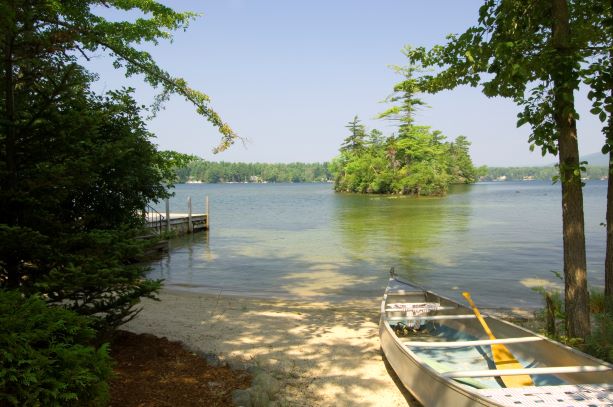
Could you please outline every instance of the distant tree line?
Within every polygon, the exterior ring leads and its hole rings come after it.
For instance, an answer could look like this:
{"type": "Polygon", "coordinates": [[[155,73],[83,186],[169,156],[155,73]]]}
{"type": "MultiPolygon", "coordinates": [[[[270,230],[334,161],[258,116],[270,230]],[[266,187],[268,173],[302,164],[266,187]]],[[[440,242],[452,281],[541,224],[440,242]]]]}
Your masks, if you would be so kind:
{"type": "Polygon", "coordinates": [[[213,162],[200,159],[196,159],[176,171],[180,182],[226,183],[231,182],[292,182],[296,183],[305,182],[325,182],[334,178],[326,163],[244,163],[222,162],[213,162]]]}
{"type": "MultiPolygon", "coordinates": [[[[559,174],[559,169],[553,165],[548,167],[484,167],[479,180],[486,181],[492,181],[505,179],[509,181],[531,179],[537,180],[550,181],[559,174]]],[[[592,179],[600,179],[608,176],[608,168],[604,166],[587,166],[582,173],[582,177],[592,179]]]]}

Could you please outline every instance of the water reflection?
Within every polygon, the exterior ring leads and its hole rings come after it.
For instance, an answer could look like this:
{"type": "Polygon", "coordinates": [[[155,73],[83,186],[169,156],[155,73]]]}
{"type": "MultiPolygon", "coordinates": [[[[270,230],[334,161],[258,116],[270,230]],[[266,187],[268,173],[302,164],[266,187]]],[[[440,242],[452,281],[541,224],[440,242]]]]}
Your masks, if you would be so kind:
{"type": "Polygon", "coordinates": [[[428,273],[443,264],[448,265],[452,263],[451,254],[442,243],[444,239],[461,240],[467,231],[471,212],[470,195],[465,194],[469,189],[463,188],[452,192],[449,196],[441,198],[428,198],[420,197],[344,195],[335,201],[336,219],[336,226],[341,233],[343,245],[351,249],[355,258],[375,258],[382,264],[394,266],[399,274],[414,279],[426,280],[428,273]]]}

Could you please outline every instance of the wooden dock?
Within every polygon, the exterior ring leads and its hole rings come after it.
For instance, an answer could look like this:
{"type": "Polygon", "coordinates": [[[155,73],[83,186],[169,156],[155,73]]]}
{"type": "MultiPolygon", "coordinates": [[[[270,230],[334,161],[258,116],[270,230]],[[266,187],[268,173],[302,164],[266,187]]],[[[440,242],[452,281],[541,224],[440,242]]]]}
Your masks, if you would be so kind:
{"type": "Polygon", "coordinates": [[[170,208],[169,201],[166,199],[166,212],[163,214],[150,207],[145,214],[145,224],[147,228],[160,234],[164,232],[174,232],[178,235],[183,235],[209,229],[209,216],[208,211],[209,207],[208,196],[205,201],[205,213],[194,214],[192,211],[191,196],[188,199],[188,213],[171,213],[170,208]]]}

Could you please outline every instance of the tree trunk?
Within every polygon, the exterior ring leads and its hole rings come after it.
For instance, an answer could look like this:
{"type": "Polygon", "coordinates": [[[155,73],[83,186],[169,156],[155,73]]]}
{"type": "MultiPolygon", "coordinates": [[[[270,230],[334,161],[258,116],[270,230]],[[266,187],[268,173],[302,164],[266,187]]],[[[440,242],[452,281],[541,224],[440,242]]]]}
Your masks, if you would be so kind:
{"type": "MultiPolygon", "coordinates": [[[[608,312],[613,312],[613,149],[609,153],[607,202],[606,225],[607,234],[605,264],[605,307],[608,312]]],[[[613,112],[609,112],[608,125],[605,136],[607,144],[613,147],[613,112]]],[[[613,100],[613,77],[609,76],[609,86],[610,96],[613,100]]],[[[610,67],[613,67],[613,49],[609,50],[610,67]]],[[[613,20],[613,0],[610,3],[609,17],[613,20]]]]}
{"type": "MultiPolygon", "coordinates": [[[[19,222],[16,206],[12,199],[15,195],[16,179],[17,173],[16,150],[17,138],[16,123],[15,100],[14,95],[15,87],[13,71],[14,67],[13,59],[14,47],[14,34],[12,29],[5,31],[3,67],[4,75],[2,79],[5,104],[4,108],[5,138],[4,142],[7,173],[4,179],[0,179],[0,188],[4,189],[5,200],[4,207],[0,216],[0,223],[4,223],[10,226],[17,226],[19,222]]],[[[5,264],[6,278],[6,283],[8,287],[17,287],[19,284],[19,259],[14,256],[8,256],[4,260],[5,264]]]]}
{"type": "Polygon", "coordinates": [[[568,5],[566,0],[552,0],[552,44],[557,53],[552,57],[556,59],[553,71],[554,101],[554,116],[558,133],[558,138],[560,173],[562,180],[562,199],[565,299],[566,327],[568,336],[585,339],[590,333],[589,308],[589,295],[587,287],[587,280],[583,202],[579,156],[574,108],[574,80],[576,76],[570,43],[570,30],[568,5]]]}
{"type": "MultiPolygon", "coordinates": [[[[613,309],[609,309],[613,306],[613,150],[609,154],[608,180],[607,201],[606,224],[606,245],[605,268],[605,305],[608,311],[613,311],[613,309]]],[[[610,115],[609,120],[609,125],[607,137],[609,144],[613,139],[613,115],[610,115]]]]}

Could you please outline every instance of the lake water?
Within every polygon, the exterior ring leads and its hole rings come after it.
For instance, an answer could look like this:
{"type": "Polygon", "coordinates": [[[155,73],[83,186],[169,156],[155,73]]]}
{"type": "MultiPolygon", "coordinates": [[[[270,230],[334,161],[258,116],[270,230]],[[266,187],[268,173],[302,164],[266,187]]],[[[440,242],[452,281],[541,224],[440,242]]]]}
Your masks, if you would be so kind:
{"type": "MultiPolygon", "coordinates": [[[[178,185],[171,203],[171,212],[186,212],[187,195],[192,197],[194,212],[203,212],[205,195],[210,199],[211,231],[172,240],[170,254],[152,265],[151,278],[165,278],[167,286],[197,291],[234,293],[283,298],[301,296],[332,300],[350,297],[379,297],[384,290],[390,267],[395,267],[398,274],[447,296],[461,300],[461,291],[469,290],[479,305],[494,307],[535,307],[541,304],[540,297],[529,287],[546,284],[561,284],[552,271],[562,272],[562,247],[560,186],[537,182],[506,182],[455,186],[445,198],[352,195],[335,193],[331,184],[194,184],[178,185]]],[[[599,224],[605,220],[606,182],[589,181],[584,190],[589,279],[591,286],[603,286],[605,229],[599,224]]]]}

